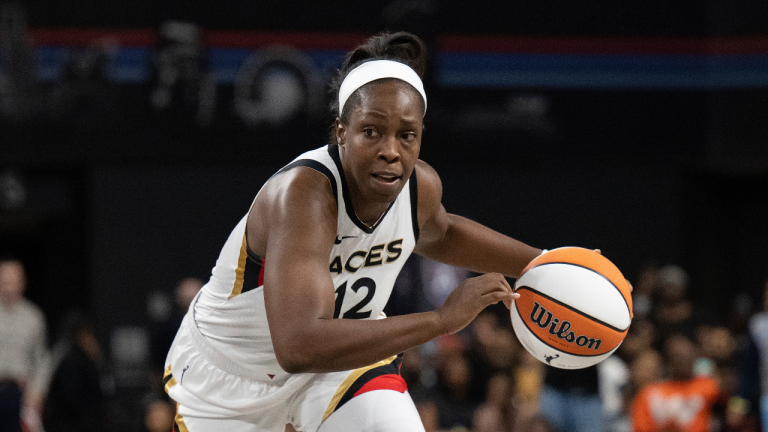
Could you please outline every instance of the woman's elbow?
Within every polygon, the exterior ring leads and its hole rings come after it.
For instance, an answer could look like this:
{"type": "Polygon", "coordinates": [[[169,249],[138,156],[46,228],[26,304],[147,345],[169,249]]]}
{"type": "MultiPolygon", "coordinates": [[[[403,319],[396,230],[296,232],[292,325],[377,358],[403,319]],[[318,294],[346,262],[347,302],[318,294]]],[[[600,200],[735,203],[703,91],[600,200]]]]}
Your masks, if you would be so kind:
{"type": "Polygon", "coordinates": [[[311,356],[307,354],[307,350],[299,346],[285,346],[288,344],[275,344],[274,348],[277,361],[279,365],[285,372],[293,374],[298,373],[312,372],[314,368],[311,356]]]}

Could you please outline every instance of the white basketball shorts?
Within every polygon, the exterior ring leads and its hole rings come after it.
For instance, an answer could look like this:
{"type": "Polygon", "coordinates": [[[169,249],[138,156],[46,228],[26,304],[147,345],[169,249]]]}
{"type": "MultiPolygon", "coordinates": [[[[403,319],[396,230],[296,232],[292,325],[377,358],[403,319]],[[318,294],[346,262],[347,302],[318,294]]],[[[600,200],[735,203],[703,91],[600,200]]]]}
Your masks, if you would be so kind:
{"type": "Polygon", "coordinates": [[[323,373],[286,374],[281,377],[255,376],[217,352],[208,344],[188,315],[184,321],[169,352],[164,375],[165,389],[171,398],[179,404],[174,428],[175,432],[198,432],[220,430],[228,432],[284,432],[286,424],[291,424],[299,432],[355,431],[360,432],[424,432],[417,412],[399,372],[400,358],[395,356],[372,365],[350,371],[323,373]]]}

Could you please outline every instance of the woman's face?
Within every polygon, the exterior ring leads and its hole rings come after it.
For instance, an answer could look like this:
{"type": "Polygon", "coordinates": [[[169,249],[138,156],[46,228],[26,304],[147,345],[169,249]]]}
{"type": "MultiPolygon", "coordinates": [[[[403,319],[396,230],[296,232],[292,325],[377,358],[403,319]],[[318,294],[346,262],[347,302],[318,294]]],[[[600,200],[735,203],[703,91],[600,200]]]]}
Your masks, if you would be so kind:
{"type": "Polygon", "coordinates": [[[374,82],[361,89],[360,105],[352,108],[349,117],[349,124],[345,125],[337,120],[336,127],[336,137],[341,149],[341,159],[350,189],[359,197],[366,201],[381,203],[390,203],[394,201],[411,175],[419,155],[423,126],[423,107],[420,95],[406,83],[396,80],[389,80],[381,82],[374,82]]]}

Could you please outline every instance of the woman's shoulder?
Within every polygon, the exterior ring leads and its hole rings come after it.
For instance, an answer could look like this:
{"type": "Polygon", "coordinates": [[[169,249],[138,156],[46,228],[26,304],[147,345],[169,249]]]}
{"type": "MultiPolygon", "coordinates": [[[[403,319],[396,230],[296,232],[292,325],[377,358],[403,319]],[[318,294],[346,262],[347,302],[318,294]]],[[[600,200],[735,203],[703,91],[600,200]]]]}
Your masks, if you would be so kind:
{"type": "Polygon", "coordinates": [[[312,232],[317,233],[320,226],[326,226],[335,232],[337,206],[335,197],[330,183],[323,174],[308,167],[300,166],[277,174],[269,179],[257,196],[249,213],[246,228],[249,246],[255,254],[266,258],[268,240],[272,231],[276,229],[301,236],[301,242],[309,242],[307,235],[312,232]]]}
{"type": "Polygon", "coordinates": [[[427,163],[420,159],[416,162],[415,171],[417,180],[419,199],[419,205],[435,201],[439,203],[442,197],[442,183],[438,174],[434,168],[427,163]]]}
{"type": "Polygon", "coordinates": [[[262,201],[272,202],[276,205],[285,205],[293,207],[303,207],[310,204],[325,203],[335,203],[334,189],[330,179],[323,173],[309,166],[297,166],[287,170],[279,172],[267,181],[262,191],[257,198],[257,202],[262,201]]]}
{"type": "Polygon", "coordinates": [[[420,159],[416,161],[415,170],[418,177],[419,187],[423,186],[429,188],[442,188],[441,180],[438,173],[433,167],[423,160],[420,159]]]}

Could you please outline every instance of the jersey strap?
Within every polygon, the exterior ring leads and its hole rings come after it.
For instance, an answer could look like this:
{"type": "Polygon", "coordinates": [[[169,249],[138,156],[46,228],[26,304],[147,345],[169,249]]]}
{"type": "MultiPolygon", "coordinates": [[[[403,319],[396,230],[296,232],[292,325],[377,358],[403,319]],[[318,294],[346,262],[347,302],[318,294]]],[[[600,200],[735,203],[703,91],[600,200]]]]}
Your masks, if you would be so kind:
{"type": "Polygon", "coordinates": [[[417,244],[419,238],[420,230],[418,223],[418,214],[417,210],[418,206],[418,193],[417,178],[416,169],[415,167],[409,179],[409,184],[411,207],[411,214],[414,238],[414,240],[417,244]]]}
{"type": "Polygon", "coordinates": [[[307,167],[319,172],[327,177],[331,185],[334,198],[338,201],[338,197],[337,184],[334,176],[330,169],[320,162],[313,159],[299,159],[287,165],[275,173],[272,177],[300,166],[307,167]]]}

